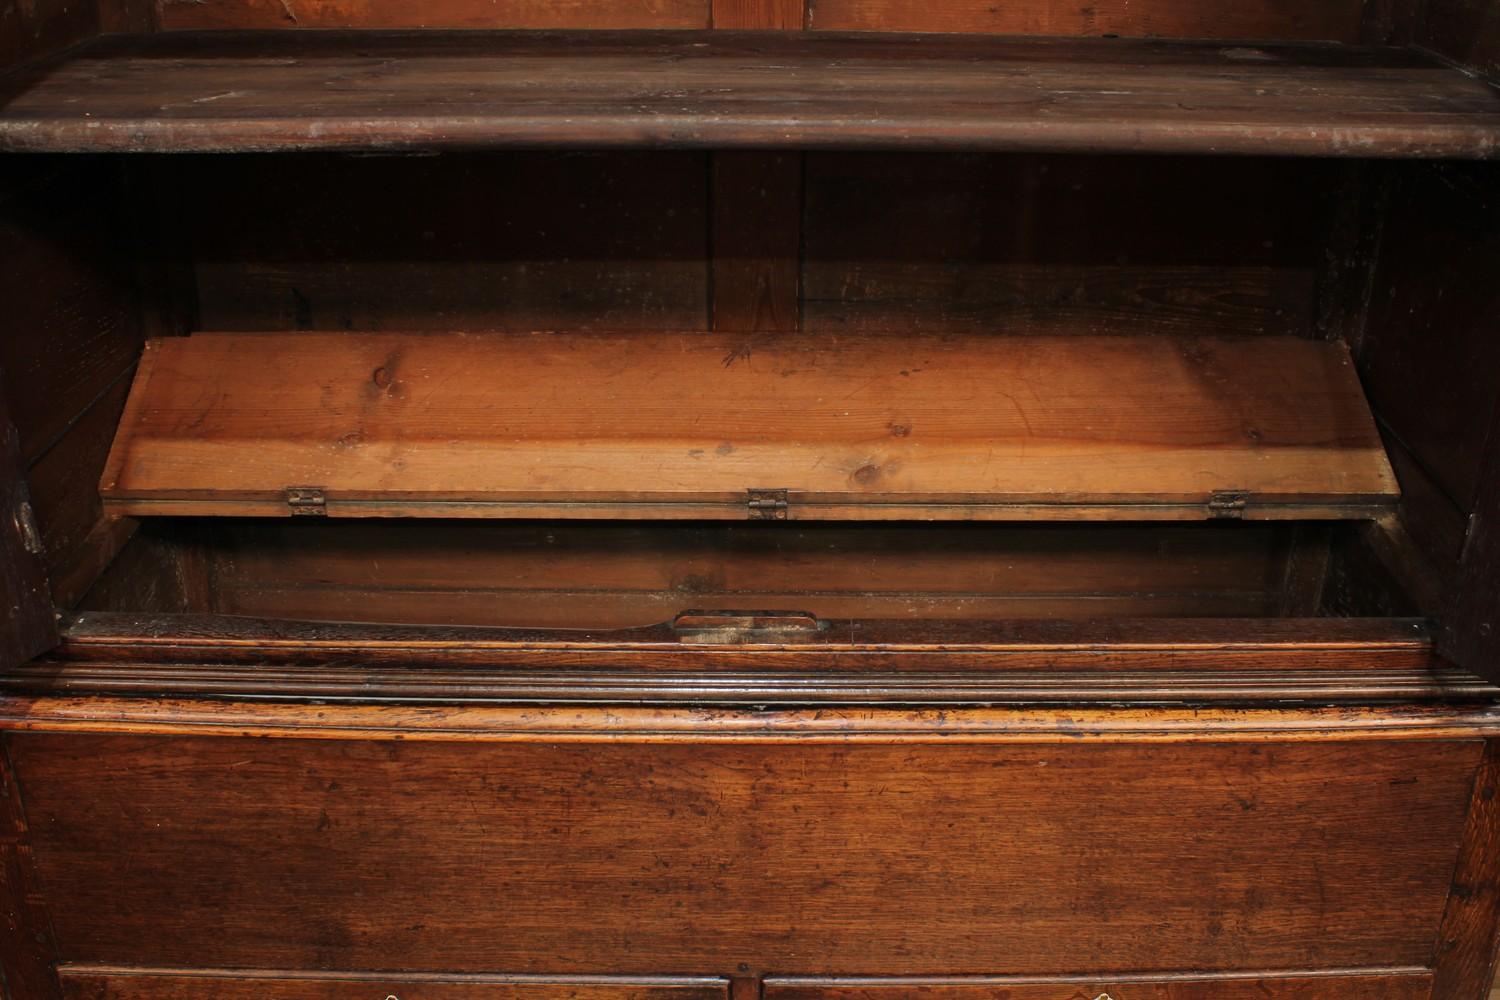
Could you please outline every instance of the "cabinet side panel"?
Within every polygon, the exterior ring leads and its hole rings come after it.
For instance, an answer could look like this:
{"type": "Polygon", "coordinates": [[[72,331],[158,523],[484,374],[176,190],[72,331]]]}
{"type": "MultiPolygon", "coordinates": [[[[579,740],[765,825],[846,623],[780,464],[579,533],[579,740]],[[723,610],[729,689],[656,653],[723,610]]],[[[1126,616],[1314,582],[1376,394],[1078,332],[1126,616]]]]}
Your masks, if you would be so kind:
{"type": "Polygon", "coordinates": [[[32,818],[39,870],[50,894],[62,955],[71,962],[158,966],[384,969],[689,975],[728,970],[809,975],[1067,974],[1082,971],[1247,970],[1426,965],[1447,896],[1481,746],[1478,742],[947,745],[791,743],[434,743],[18,734],[13,752],[32,818]]]}

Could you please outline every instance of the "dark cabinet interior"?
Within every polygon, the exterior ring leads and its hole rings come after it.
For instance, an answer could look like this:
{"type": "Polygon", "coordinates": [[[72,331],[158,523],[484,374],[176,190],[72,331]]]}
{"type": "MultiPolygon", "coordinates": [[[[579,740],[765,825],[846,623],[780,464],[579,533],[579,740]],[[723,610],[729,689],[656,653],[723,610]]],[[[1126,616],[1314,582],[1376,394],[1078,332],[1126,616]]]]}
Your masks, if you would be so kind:
{"type": "Polygon", "coordinates": [[[1162,1000],[1234,997],[1477,1000],[1494,962],[1500,670],[1500,7],[1480,0],[1017,2],[866,0],[196,0],[37,0],[0,9],[0,782],[21,837],[0,843],[0,897],[46,901],[35,949],[0,950],[8,997],[455,997],[1162,1000]],[[383,806],[420,846],[404,847],[374,813],[383,806]],[[103,893],[136,899],[114,920],[103,893]]]}

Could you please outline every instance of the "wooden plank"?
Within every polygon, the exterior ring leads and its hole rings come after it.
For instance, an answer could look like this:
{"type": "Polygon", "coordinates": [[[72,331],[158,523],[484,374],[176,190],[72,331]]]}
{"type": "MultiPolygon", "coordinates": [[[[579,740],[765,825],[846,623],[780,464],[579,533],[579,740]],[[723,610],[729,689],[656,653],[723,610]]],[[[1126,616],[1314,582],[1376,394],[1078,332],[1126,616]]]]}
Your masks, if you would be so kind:
{"type": "Polygon", "coordinates": [[[727,1000],[729,993],[725,981],[711,978],[633,980],[623,977],[559,977],[480,975],[439,975],[415,973],[311,972],[289,970],[144,969],[140,968],[72,965],[61,970],[64,1000],[199,1000],[210,996],[218,1000],[355,1000],[400,996],[418,1000],[727,1000]]]}
{"type": "Polygon", "coordinates": [[[712,329],[724,331],[795,331],[801,325],[802,155],[793,153],[766,153],[732,151],[713,154],[712,329]]]}
{"type": "Polygon", "coordinates": [[[875,148],[1236,153],[1337,156],[1490,157],[1500,151],[1500,95],[1482,83],[1414,53],[1333,46],[1253,47],[1203,43],[1029,40],[776,32],[516,34],[482,33],[166,33],[102,38],[51,67],[13,79],[0,124],[0,150],[73,151],[424,149],[507,147],[875,148]]]}
{"type": "Polygon", "coordinates": [[[98,30],[99,18],[96,6],[92,3],[72,2],[68,0],[33,0],[29,2],[6,3],[0,6],[0,70],[65,47],[93,34],[98,30]]]}
{"type": "Polygon", "coordinates": [[[1102,977],[1059,979],[1042,982],[1014,977],[976,977],[970,980],[874,979],[767,979],[764,1000],[891,1000],[916,996],[926,1000],[1078,1000],[1091,996],[1122,1000],[1431,1000],[1432,973],[1418,970],[1383,970],[1351,974],[1209,977],[1186,975],[1167,977],[1102,977]]]}
{"type": "Polygon", "coordinates": [[[556,516],[654,516],[747,518],[747,489],[786,488],[792,517],[1202,518],[1220,490],[1248,493],[1247,516],[1365,515],[1394,501],[1395,484],[1343,346],[1293,339],[939,336],[918,344],[902,336],[816,337],[658,334],[648,351],[630,334],[205,334],[150,342],[100,488],[116,513],[289,514],[286,487],[306,484],[325,491],[329,516],[512,516],[524,509],[556,516]],[[501,385],[526,385],[525,394],[496,391],[501,385]]]}
{"type": "Polygon", "coordinates": [[[666,743],[425,743],[15,734],[12,754],[30,814],[38,872],[48,888],[61,955],[69,962],[268,968],[418,968],[676,975],[690,969],[781,969],[786,974],[1063,974],[1083,964],[1121,970],[1421,966],[1432,952],[1481,749],[1476,741],[1155,745],[1083,744],[1073,735],[1027,746],[666,743]]]}
{"type": "Polygon", "coordinates": [[[833,712],[824,706],[732,709],[721,706],[611,705],[605,712],[583,710],[577,705],[360,704],[124,696],[50,694],[37,696],[14,695],[0,701],[0,731],[33,734],[125,734],[161,736],[247,737],[342,742],[398,739],[404,743],[508,744],[535,740],[558,745],[650,744],[803,745],[1050,745],[1062,742],[1077,746],[1214,745],[1235,742],[1266,746],[1310,741],[1359,744],[1488,739],[1500,733],[1500,712],[1494,705],[1457,702],[1444,705],[1395,704],[1261,707],[1251,706],[1020,706],[975,708],[971,706],[849,706],[833,712]]]}
{"type": "Polygon", "coordinates": [[[442,627],[394,628],[207,616],[153,615],[88,613],[69,620],[64,645],[45,658],[0,679],[6,691],[33,694],[144,694],[179,697],[284,698],[488,702],[515,700],[701,702],[763,705],[820,702],[897,704],[1195,702],[1233,703],[1488,699],[1496,688],[1432,660],[1427,632],[1417,620],[1313,621],[1178,620],[992,625],[826,620],[816,629],[719,628],[714,623],[741,615],[698,613],[702,627],[672,626],[579,633],[442,627]]]}
{"type": "Polygon", "coordinates": [[[1485,754],[1475,779],[1461,852],[1453,878],[1453,886],[1436,943],[1433,965],[1435,976],[1432,1000],[1482,1000],[1496,976],[1496,943],[1500,930],[1500,834],[1500,741],[1487,741],[1485,754]]]}
{"type": "Polygon", "coordinates": [[[708,325],[709,166],[700,153],[572,151],[565,153],[452,154],[441,157],[291,157],[269,173],[255,157],[224,157],[154,164],[171,196],[185,205],[214,203],[215,213],[183,211],[181,244],[192,249],[200,330],[319,329],[323,330],[700,329],[708,325]]]}
{"type": "Polygon", "coordinates": [[[810,0],[808,21],[811,28],[831,30],[948,32],[1059,36],[1097,36],[1106,35],[1201,39],[1264,39],[1358,41],[1363,4],[1354,0],[1336,0],[1288,7],[1273,0],[1247,0],[1232,4],[1202,3],[1195,0],[1105,0],[1084,4],[1061,0],[1019,0],[999,5],[991,0],[934,0],[922,4],[907,0],[810,0]]]}
{"type": "Polygon", "coordinates": [[[1392,195],[1369,322],[1360,343],[1357,361],[1373,407],[1385,426],[1451,500],[1466,513],[1473,512],[1480,471],[1478,456],[1500,404],[1500,341],[1493,336],[1493,317],[1500,306],[1500,294],[1491,277],[1500,270],[1500,172],[1490,165],[1433,164],[1401,172],[1392,195]]]}
{"type": "Polygon", "coordinates": [[[1309,160],[1268,169],[1264,161],[1224,158],[820,153],[807,155],[803,318],[809,331],[883,330],[934,334],[962,330],[1054,335],[1198,333],[1303,335],[1315,338],[1316,295],[1334,225],[1330,208],[1340,202],[1341,161],[1309,160]]]}
{"type": "Polygon", "coordinates": [[[425,0],[417,4],[398,0],[168,0],[158,0],[162,25],[167,30],[339,28],[376,29],[602,29],[703,28],[709,27],[709,0],[425,0]]]}
{"type": "Polygon", "coordinates": [[[36,877],[29,828],[4,738],[0,738],[0,930],[0,983],[8,1000],[57,1000],[61,996],[55,971],[56,954],[50,921],[36,877]]]}
{"type": "Polygon", "coordinates": [[[788,30],[800,29],[804,27],[806,0],[712,0],[712,26],[716,29],[765,29],[788,30]]]}
{"type": "Polygon", "coordinates": [[[123,188],[113,168],[98,161],[32,162],[12,156],[0,194],[0,282],[0,301],[5,302],[7,331],[0,339],[0,364],[25,463],[33,463],[60,440],[79,417],[133,366],[143,341],[133,261],[136,249],[129,240],[123,188]]]}
{"type": "Polygon", "coordinates": [[[213,606],[185,609],[266,617],[528,627],[611,628],[655,624],[691,608],[796,608],[824,618],[932,619],[1255,616],[1276,614],[1293,543],[1287,526],[1250,524],[1229,532],[1193,525],[1042,527],[984,525],[680,524],[577,522],[329,522],[321,524],[287,521],[242,525],[229,521],[202,542],[214,569],[213,606]]]}
{"type": "Polygon", "coordinates": [[[0,670],[16,666],[56,644],[58,637],[56,622],[45,565],[42,539],[30,501],[29,491],[20,458],[18,434],[8,415],[4,394],[0,391],[0,613],[0,670]]]}
{"type": "Polygon", "coordinates": [[[1428,630],[1420,619],[1382,619],[1144,619],[1115,621],[943,622],[838,621],[822,629],[729,642],[681,633],[668,624],[639,629],[583,631],[573,635],[550,630],[370,625],[255,620],[236,617],[86,613],[69,620],[66,644],[51,662],[258,663],[271,656],[328,664],[345,655],[364,663],[415,667],[544,665],[554,667],[609,666],[612,658],[663,670],[696,669],[704,665],[909,670],[935,669],[1152,670],[1193,669],[1251,673],[1293,666],[1304,671],[1349,672],[1360,665],[1397,671],[1432,667],[1428,630]]]}

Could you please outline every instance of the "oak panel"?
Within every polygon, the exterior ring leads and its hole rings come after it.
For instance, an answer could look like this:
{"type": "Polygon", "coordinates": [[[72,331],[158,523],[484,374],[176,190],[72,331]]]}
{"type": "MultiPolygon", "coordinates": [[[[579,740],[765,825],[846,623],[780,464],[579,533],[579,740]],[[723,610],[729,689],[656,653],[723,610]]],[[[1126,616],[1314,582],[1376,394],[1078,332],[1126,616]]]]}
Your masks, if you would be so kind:
{"type": "Polygon", "coordinates": [[[539,333],[485,336],[457,334],[206,334],[153,341],[148,347],[100,490],[118,513],[288,514],[288,486],[320,486],[328,515],[511,516],[522,510],[564,517],[643,516],[746,518],[748,489],[785,488],[792,517],[1207,518],[1214,493],[1241,490],[1249,516],[1364,516],[1395,499],[1394,480],[1343,345],[1290,339],[935,336],[919,342],[897,335],[839,339],[807,335],[656,334],[648,343],[633,335],[539,333]]]}
{"type": "Polygon", "coordinates": [[[1291,553],[1291,530],[1277,525],[1026,527],[983,525],[690,524],[408,521],[395,524],[331,521],[217,522],[195,535],[179,525],[178,535],[198,538],[212,568],[211,605],[183,610],[320,620],[581,628],[611,628],[656,624],[690,608],[755,609],[795,608],[824,618],[981,619],[1144,615],[1276,615],[1291,553]]]}
{"type": "Polygon", "coordinates": [[[806,216],[803,260],[804,318],[808,330],[1003,331],[1009,334],[1175,334],[1316,335],[1316,300],[1346,163],[1222,158],[819,153],[805,157],[806,216]]]}
{"type": "Polygon", "coordinates": [[[1322,0],[1316,3],[1288,4],[1274,0],[1243,0],[1234,4],[1199,0],[1100,0],[1084,4],[1069,0],[1020,0],[1001,4],[988,0],[933,0],[922,4],[901,0],[809,0],[809,27],[828,30],[961,32],[1056,36],[1105,35],[1190,38],[1236,38],[1359,41],[1363,4],[1354,0],[1322,0]]]}
{"type": "Polygon", "coordinates": [[[708,167],[703,154],[569,152],[386,158],[310,157],[194,157],[153,163],[164,185],[186,204],[215,204],[214,213],[184,211],[180,241],[191,250],[199,330],[695,329],[705,327],[708,310],[708,167]]]}
{"type": "MultiPolygon", "coordinates": [[[[1064,973],[1082,966],[1121,970],[1346,967],[1425,964],[1446,898],[1480,750],[1479,742],[1096,744],[1066,738],[1030,745],[653,742],[440,743],[393,740],[258,740],[15,733],[13,755],[32,820],[37,867],[50,895],[61,955],[68,961],[168,966],[385,968],[393,965],[479,971],[687,974],[736,966],[804,974],[1064,973]]],[[[621,727],[626,713],[567,709],[574,723],[621,727]]]]}
{"type": "Polygon", "coordinates": [[[63,1000],[266,1000],[374,1000],[382,996],[414,1000],[725,1000],[728,996],[727,983],[721,979],[631,980],[622,978],[491,976],[450,976],[395,973],[391,974],[198,969],[168,970],[74,966],[62,969],[63,1000]]]}
{"type": "Polygon", "coordinates": [[[1214,43],[1043,40],[790,32],[380,33],[274,31],[104,36],[43,71],[16,79],[0,120],[0,150],[111,151],[425,150],[481,147],[874,148],[1488,158],[1500,150],[1500,94],[1454,69],[1405,50],[1330,46],[1224,46],[1214,43]]]}
{"type": "Polygon", "coordinates": [[[162,27],[168,30],[338,28],[377,29],[410,28],[435,29],[585,29],[704,28],[709,26],[709,0],[423,0],[419,4],[398,0],[157,0],[162,27]]]}
{"type": "Polygon", "coordinates": [[[1155,980],[1118,979],[1102,977],[1061,980],[1043,983],[998,979],[957,982],[902,980],[884,983],[877,980],[767,980],[763,994],[764,1000],[1086,1000],[1089,996],[1111,1000],[1429,1000],[1434,978],[1427,972],[1406,971],[1382,974],[1195,978],[1186,976],[1155,980]]]}

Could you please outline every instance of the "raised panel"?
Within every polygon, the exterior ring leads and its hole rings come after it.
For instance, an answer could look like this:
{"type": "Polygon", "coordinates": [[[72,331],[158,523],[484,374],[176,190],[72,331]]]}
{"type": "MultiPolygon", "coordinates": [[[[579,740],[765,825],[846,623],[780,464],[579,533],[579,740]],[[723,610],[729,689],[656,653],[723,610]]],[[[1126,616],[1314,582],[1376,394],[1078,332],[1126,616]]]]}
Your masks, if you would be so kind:
{"type": "Polygon", "coordinates": [[[834,981],[802,980],[768,980],[762,1000],[1089,1000],[1311,1000],[1428,1000],[1433,980],[1424,970],[1380,974],[1222,977],[1179,977],[1152,979],[1097,977],[1036,982],[1017,979],[978,979],[965,982],[852,980],[834,981]]]}
{"type": "Polygon", "coordinates": [[[727,1000],[727,981],[709,978],[633,980],[621,977],[565,977],[559,978],[485,975],[455,976],[410,974],[258,972],[254,970],[162,970],[115,968],[69,967],[62,970],[63,1000],[288,1000],[727,1000]]]}
{"type": "MultiPolygon", "coordinates": [[[[275,968],[433,968],[477,972],[683,974],[748,966],[801,975],[1073,974],[1080,968],[1239,970],[1425,965],[1447,899],[1481,745],[1476,741],[952,744],[799,742],[551,742],[454,742],[16,734],[12,748],[62,956],[72,962],[275,968]]],[[[571,711],[576,724],[606,724],[608,709],[571,711]]]]}

